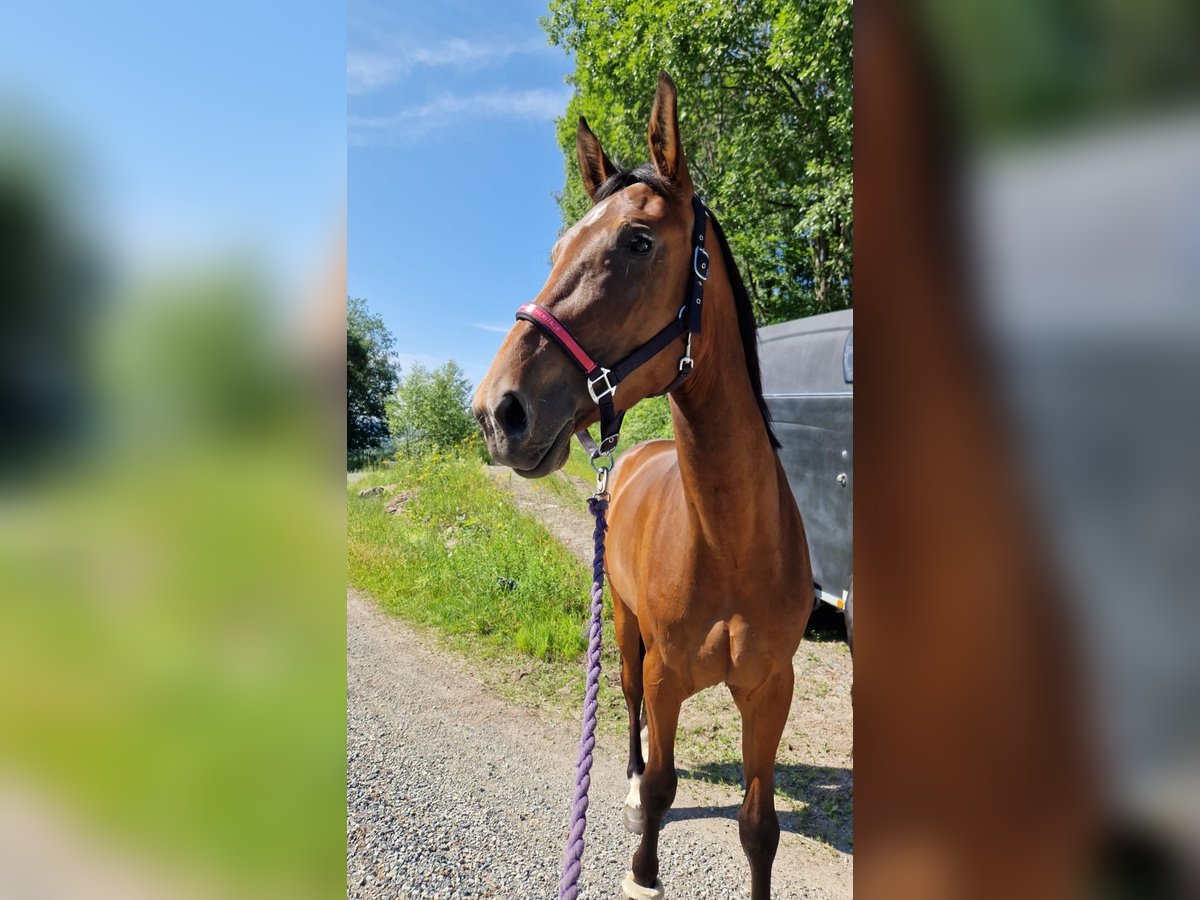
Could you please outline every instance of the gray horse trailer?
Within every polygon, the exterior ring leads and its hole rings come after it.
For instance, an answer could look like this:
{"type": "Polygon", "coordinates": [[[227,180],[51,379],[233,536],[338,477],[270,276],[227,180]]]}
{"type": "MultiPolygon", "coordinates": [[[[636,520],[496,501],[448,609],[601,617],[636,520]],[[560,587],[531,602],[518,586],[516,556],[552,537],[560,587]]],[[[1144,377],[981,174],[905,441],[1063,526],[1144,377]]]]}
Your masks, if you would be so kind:
{"type": "Polygon", "coordinates": [[[844,310],[761,328],[758,332],[764,397],[773,419],[774,430],[783,448],[778,452],[804,521],[810,550],[816,602],[824,602],[846,612],[848,636],[852,639],[853,517],[853,310],[844,310]]]}

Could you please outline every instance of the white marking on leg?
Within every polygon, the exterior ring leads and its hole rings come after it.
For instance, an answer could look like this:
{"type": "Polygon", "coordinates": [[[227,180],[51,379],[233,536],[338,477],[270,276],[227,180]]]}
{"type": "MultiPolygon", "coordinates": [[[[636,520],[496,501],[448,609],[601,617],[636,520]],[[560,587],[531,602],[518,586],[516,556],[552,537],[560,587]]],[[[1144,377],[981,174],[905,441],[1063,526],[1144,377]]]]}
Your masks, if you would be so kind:
{"type": "Polygon", "coordinates": [[[644,763],[648,761],[649,751],[649,729],[648,724],[642,727],[640,734],[641,745],[644,763]]]}
{"type": "Polygon", "coordinates": [[[635,774],[629,778],[630,786],[625,805],[632,808],[637,809],[641,809],[640,790],[641,775],[635,774]]]}
{"type": "Polygon", "coordinates": [[[622,883],[624,896],[630,900],[664,900],[665,894],[661,880],[656,880],[653,887],[647,888],[637,884],[631,871],[627,873],[622,883]]]}

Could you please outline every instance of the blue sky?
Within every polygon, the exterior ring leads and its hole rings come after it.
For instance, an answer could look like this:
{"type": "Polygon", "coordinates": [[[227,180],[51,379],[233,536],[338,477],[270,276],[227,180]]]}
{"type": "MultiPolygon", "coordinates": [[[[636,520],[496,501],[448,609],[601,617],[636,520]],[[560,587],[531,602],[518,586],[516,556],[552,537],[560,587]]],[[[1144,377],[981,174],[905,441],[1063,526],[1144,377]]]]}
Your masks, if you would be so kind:
{"type": "Polygon", "coordinates": [[[563,183],[563,162],[552,123],[566,106],[571,58],[548,43],[537,19],[547,11],[543,1],[486,4],[471,0],[424,4],[349,0],[348,5],[277,0],[160,6],[128,0],[83,5],[51,2],[13,5],[0,32],[0,109],[16,105],[42,124],[69,158],[75,200],[90,210],[94,227],[125,274],[245,258],[257,260],[278,287],[297,293],[326,266],[344,201],[348,228],[348,292],[366,298],[395,334],[400,364],[457,359],[474,382],[482,376],[516,308],[542,286],[561,219],[553,196],[563,183]]]}
{"type": "Polygon", "coordinates": [[[564,80],[574,63],[560,48],[548,46],[537,18],[546,12],[545,2],[484,3],[462,0],[419,5],[349,0],[347,60],[348,124],[348,293],[365,299],[395,335],[398,361],[405,368],[415,361],[432,367],[454,357],[474,384],[482,377],[518,306],[534,295],[548,275],[548,256],[562,222],[553,195],[563,184],[563,158],[555,140],[554,119],[564,111],[571,92],[564,80]]]}
{"type": "Polygon", "coordinates": [[[0,109],[16,107],[50,133],[55,150],[67,153],[75,201],[90,208],[95,226],[123,271],[135,273],[177,263],[193,265],[230,258],[255,259],[274,286],[296,295],[328,262],[344,202],[345,10],[338,4],[276,0],[155,5],[144,2],[64,3],[7,3],[0,35],[0,109]]]}

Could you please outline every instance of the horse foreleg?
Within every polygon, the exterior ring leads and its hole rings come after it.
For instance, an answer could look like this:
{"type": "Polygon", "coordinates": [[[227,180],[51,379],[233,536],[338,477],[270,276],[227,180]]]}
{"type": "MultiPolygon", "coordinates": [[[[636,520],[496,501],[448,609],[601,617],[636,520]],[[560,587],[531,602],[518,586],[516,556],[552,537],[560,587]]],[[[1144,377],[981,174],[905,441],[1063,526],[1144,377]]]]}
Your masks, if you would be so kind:
{"type": "Polygon", "coordinates": [[[640,783],[645,767],[642,742],[643,670],[644,646],[642,642],[637,618],[624,604],[614,589],[613,592],[614,625],[621,659],[621,681],[629,718],[629,751],[627,773],[629,792],[624,805],[624,825],[633,834],[642,834],[644,820],[640,795],[640,783]]]}
{"type": "Polygon", "coordinates": [[[738,817],[740,839],[751,868],[751,900],[769,900],[772,868],[778,845],[780,832],[774,801],[775,760],[784,727],[790,710],[794,681],[793,669],[789,666],[770,675],[761,685],[747,691],[732,691],[743,720],[743,766],[746,785],[746,792],[738,817]]]}
{"type": "Polygon", "coordinates": [[[634,900],[656,900],[665,896],[659,878],[658,840],[663,818],[673,802],[677,785],[674,756],[674,744],[680,709],[685,694],[677,678],[662,666],[655,652],[646,653],[643,665],[645,700],[649,729],[649,756],[640,786],[640,792],[644,822],[640,845],[633,858],[631,871],[623,884],[625,896],[634,900]]]}

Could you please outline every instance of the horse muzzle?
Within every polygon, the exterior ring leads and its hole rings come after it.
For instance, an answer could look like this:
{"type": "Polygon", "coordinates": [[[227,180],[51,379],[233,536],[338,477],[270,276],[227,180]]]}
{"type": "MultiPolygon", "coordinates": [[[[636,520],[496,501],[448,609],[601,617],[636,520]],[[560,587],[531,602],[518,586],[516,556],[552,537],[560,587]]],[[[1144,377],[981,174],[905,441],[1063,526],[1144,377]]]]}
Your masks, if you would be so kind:
{"type": "Polygon", "coordinates": [[[494,462],[512,468],[519,476],[530,478],[541,478],[562,467],[569,453],[570,440],[574,431],[574,416],[568,415],[559,417],[550,415],[546,412],[537,413],[518,392],[509,390],[503,393],[496,403],[489,403],[477,393],[473,406],[473,412],[482,429],[489,452],[494,462]]]}

